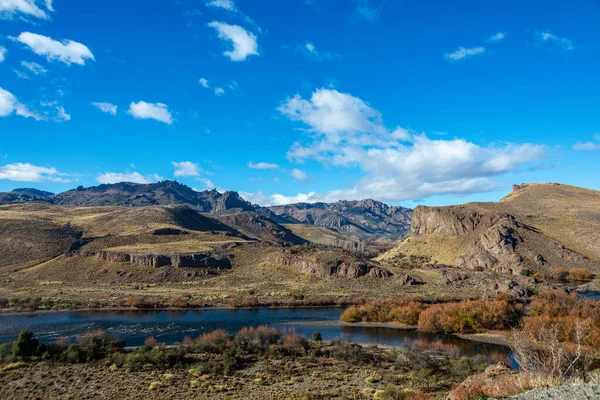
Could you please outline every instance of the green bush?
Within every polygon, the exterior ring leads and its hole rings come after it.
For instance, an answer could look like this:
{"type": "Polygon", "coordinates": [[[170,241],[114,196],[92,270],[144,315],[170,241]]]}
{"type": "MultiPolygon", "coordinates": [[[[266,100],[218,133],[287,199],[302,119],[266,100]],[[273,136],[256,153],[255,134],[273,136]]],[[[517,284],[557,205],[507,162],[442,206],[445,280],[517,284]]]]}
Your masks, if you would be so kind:
{"type": "Polygon", "coordinates": [[[323,340],[321,335],[320,332],[313,332],[311,337],[313,341],[321,341],[323,340]]]}
{"type": "Polygon", "coordinates": [[[12,353],[14,357],[21,357],[26,359],[43,354],[46,350],[46,346],[39,343],[38,339],[36,339],[31,331],[26,329],[26,330],[21,331],[17,339],[13,344],[12,349],[12,353]]]}

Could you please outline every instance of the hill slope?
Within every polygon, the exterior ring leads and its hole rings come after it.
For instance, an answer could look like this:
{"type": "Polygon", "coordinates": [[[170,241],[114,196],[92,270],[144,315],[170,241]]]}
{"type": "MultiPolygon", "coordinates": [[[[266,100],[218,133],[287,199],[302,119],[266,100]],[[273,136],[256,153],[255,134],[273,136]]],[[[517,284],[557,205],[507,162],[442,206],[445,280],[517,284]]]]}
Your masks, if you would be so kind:
{"type": "Polygon", "coordinates": [[[16,204],[33,202],[69,206],[85,206],[89,207],[104,206],[133,207],[183,205],[201,212],[220,214],[244,212],[255,212],[279,224],[308,224],[331,229],[356,236],[366,237],[391,235],[390,240],[395,240],[409,230],[411,210],[401,207],[390,206],[373,200],[351,201],[340,201],[332,204],[322,203],[311,204],[303,203],[285,206],[269,207],[262,207],[246,201],[236,192],[229,191],[222,193],[215,190],[198,192],[187,186],[174,181],[163,181],[158,183],[146,184],[126,183],[106,184],[85,188],[81,186],[75,189],[57,194],[31,189],[16,189],[10,192],[0,194],[0,204],[16,204]]]}
{"type": "Polygon", "coordinates": [[[457,206],[439,207],[418,207],[414,210],[410,237],[394,249],[380,256],[380,260],[392,260],[408,255],[429,257],[432,261],[462,267],[492,269],[498,272],[517,273],[526,268],[538,271],[548,271],[553,268],[588,268],[596,273],[600,272],[600,192],[561,184],[548,183],[515,185],[512,193],[496,203],[469,203],[457,206]]]}

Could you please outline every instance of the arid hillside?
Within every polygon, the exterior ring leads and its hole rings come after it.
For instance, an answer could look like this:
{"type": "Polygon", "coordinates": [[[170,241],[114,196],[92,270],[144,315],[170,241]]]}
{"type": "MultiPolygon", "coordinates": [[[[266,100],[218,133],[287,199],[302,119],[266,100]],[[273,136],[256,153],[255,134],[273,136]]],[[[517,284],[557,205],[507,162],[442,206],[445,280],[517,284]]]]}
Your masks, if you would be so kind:
{"type": "Polygon", "coordinates": [[[480,203],[468,203],[463,205],[443,207],[418,207],[414,210],[410,237],[378,259],[384,261],[399,260],[409,255],[427,257],[431,262],[473,269],[491,270],[503,273],[518,274],[525,270],[545,272],[558,268],[585,268],[596,273],[600,273],[600,192],[566,185],[549,183],[515,185],[510,194],[498,202],[480,203]]]}

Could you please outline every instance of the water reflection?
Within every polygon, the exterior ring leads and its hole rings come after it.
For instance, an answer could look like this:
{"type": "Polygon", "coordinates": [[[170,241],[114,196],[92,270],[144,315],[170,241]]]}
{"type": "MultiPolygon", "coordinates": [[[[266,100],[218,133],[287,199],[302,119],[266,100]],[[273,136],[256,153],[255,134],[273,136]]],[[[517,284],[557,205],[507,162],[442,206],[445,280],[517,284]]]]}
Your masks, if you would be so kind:
{"type": "Polygon", "coordinates": [[[218,309],[163,311],[152,310],[100,311],[83,311],[0,316],[0,343],[14,340],[20,331],[26,328],[31,329],[41,341],[51,342],[60,337],[70,337],[89,330],[103,329],[109,333],[122,339],[130,346],[141,345],[147,337],[152,336],[162,342],[169,344],[181,342],[185,336],[196,337],[203,333],[221,328],[235,333],[244,326],[269,325],[278,328],[291,328],[287,323],[294,322],[293,328],[300,334],[310,337],[312,332],[319,331],[325,340],[337,338],[350,341],[373,343],[384,345],[403,345],[457,352],[461,355],[471,355],[482,354],[492,358],[508,360],[509,350],[504,346],[467,341],[452,335],[430,334],[409,330],[401,330],[379,327],[343,326],[312,326],[302,322],[315,321],[338,321],[343,309],[339,308],[258,308],[254,309],[218,309]]]}

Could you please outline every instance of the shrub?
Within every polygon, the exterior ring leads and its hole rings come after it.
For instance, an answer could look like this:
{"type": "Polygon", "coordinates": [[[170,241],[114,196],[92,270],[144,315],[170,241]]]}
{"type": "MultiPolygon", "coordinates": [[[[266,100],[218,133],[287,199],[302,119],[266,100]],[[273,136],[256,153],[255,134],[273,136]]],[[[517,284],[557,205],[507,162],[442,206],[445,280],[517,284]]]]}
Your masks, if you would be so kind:
{"type": "Polygon", "coordinates": [[[28,365],[24,362],[15,362],[13,363],[8,364],[0,369],[3,371],[8,371],[25,367],[28,365]]]}
{"type": "Polygon", "coordinates": [[[321,335],[320,332],[313,332],[311,336],[311,339],[314,341],[321,341],[323,340],[321,335]]]}
{"type": "Polygon", "coordinates": [[[245,297],[244,298],[241,304],[241,307],[258,307],[259,305],[259,301],[257,297],[258,296],[250,295],[245,297]]]}
{"type": "Polygon", "coordinates": [[[187,308],[188,306],[188,301],[186,298],[182,297],[173,297],[169,300],[169,304],[171,307],[178,308],[187,308]]]}
{"type": "Polygon", "coordinates": [[[235,344],[250,352],[258,352],[266,350],[270,345],[278,342],[282,335],[277,329],[264,326],[259,326],[257,327],[245,327],[240,330],[235,337],[235,344]]]}
{"type": "Polygon", "coordinates": [[[153,337],[147,337],[144,342],[144,346],[149,347],[154,347],[158,345],[159,345],[159,343],[157,339],[153,337]]]}
{"type": "Polygon", "coordinates": [[[148,367],[153,368],[165,368],[169,366],[169,357],[166,351],[160,347],[156,347],[149,349],[145,347],[141,347],[126,355],[124,362],[124,367],[131,371],[139,371],[148,367]]]}
{"type": "Polygon", "coordinates": [[[422,303],[409,299],[399,299],[392,297],[382,300],[373,300],[369,302],[365,302],[359,299],[358,301],[360,305],[350,307],[344,311],[340,318],[345,322],[397,322],[402,324],[411,325],[417,324],[420,312],[426,307],[422,303]]]}
{"type": "Polygon", "coordinates": [[[198,351],[212,353],[222,353],[227,348],[232,346],[231,340],[232,336],[226,331],[222,329],[218,329],[211,332],[203,334],[200,337],[194,341],[194,349],[198,351]]]}
{"type": "Polygon", "coordinates": [[[12,351],[12,355],[15,357],[21,357],[27,359],[31,357],[41,355],[45,350],[45,346],[40,346],[39,340],[35,338],[33,332],[27,329],[21,331],[17,339],[13,344],[12,351]]]}
{"type": "Polygon", "coordinates": [[[587,269],[579,268],[574,268],[569,270],[569,275],[570,279],[580,281],[585,281],[590,280],[593,278],[593,274],[589,271],[587,269]]]}
{"type": "Polygon", "coordinates": [[[233,347],[223,352],[223,370],[226,375],[230,375],[241,366],[242,359],[241,358],[239,349],[237,347],[233,347]]]}
{"type": "Polygon", "coordinates": [[[565,269],[561,268],[556,268],[552,270],[551,275],[553,279],[558,280],[563,280],[567,278],[568,274],[568,273],[565,269]]]}
{"type": "Polygon", "coordinates": [[[533,273],[533,271],[529,269],[525,268],[520,271],[520,274],[523,276],[531,276],[533,273]]]}
{"type": "Polygon", "coordinates": [[[296,333],[286,334],[288,335],[283,336],[282,343],[282,347],[284,352],[291,355],[295,355],[304,354],[310,347],[307,339],[303,336],[301,336],[296,333]]]}
{"type": "Polygon", "coordinates": [[[149,389],[152,390],[157,390],[161,388],[162,387],[162,383],[158,381],[154,381],[149,385],[149,389]]]}
{"type": "Polygon", "coordinates": [[[485,329],[504,329],[513,326],[518,320],[520,316],[517,309],[506,299],[490,300],[469,300],[462,302],[433,305],[420,313],[418,324],[420,330],[431,332],[462,332],[475,331],[485,329]]]}

